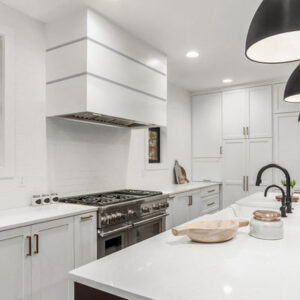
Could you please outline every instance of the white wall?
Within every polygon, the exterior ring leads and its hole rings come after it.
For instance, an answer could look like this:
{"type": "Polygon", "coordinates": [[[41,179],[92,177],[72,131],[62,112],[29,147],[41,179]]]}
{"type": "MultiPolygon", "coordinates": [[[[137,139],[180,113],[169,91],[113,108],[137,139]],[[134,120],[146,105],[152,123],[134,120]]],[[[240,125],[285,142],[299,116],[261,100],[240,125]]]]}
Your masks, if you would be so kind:
{"type": "Polygon", "coordinates": [[[0,26],[13,27],[15,34],[15,78],[16,158],[15,177],[8,179],[0,179],[0,209],[19,207],[30,205],[32,194],[56,191],[64,194],[71,193],[102,191],[124,188],[128,183],[133,187],[159,188],[172,182],[173,178],[173,167],[174,159],[178,159],[185,168],[190,177],[191,128],[190,111],[190,98],[188,93],[173,86],[169,86],[168,119],[168,170],[145,171],[144,164],[144,130],[131,131],[126,129],[80,123],[64,120],[45,118],[45,36],[44,25],[0,3],[0,26]]]}
{"type": "Polygon", "coordinates": [[[167,125],[168,123],[167,134],[167,168],[160,170],[147,170],[145,167],[145,130],[132,130],[129,157],[127,179],[127,186],[134,188],[147,188],[159,190],[171,184],[174,179],[173,171],[174,161],[177,159],[181,165],[185,168],[188,178],[191,178],[191,99],[189,93],[169,83],[168,88],[167,125]]]}
{"type": "Polygon", "coordinates": [[[0,26],[8,27],[14,31],[15,47],[15,86],[14,91],[15,95],[16,141],[16,163],[15,178],[11,179],[0,179],[0,208],[6,208],[27,205],[31,194],[36,190],[43,190],[47,188],[46,145],[46,131],[44,114],[45,106],[45,55],[44,26],[40,23],[0,3],[0,26]]]}

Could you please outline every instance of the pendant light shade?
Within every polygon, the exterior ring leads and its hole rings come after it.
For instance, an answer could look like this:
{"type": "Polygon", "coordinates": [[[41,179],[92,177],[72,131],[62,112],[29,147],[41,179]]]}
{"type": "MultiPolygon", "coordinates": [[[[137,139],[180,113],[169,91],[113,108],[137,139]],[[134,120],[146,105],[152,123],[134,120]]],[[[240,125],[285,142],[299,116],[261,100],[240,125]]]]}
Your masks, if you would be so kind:
{"type": "Polygon", "coordinates": [[[300,65],[298,65],[298,66],[294,71],[290,77],[287,83],[284,94],[284,100],[288,102],[293,102],[291,103],[299,102],[300,104],[300,65]]]}
{"type": "Polygon", "coordinates": [[[259,7],[254,16],[249,29],[246,44],[246,54],[247,58],[253,61],[263,63],[282,63],[300,60],[300,0],[264,0],[259,7]]]}

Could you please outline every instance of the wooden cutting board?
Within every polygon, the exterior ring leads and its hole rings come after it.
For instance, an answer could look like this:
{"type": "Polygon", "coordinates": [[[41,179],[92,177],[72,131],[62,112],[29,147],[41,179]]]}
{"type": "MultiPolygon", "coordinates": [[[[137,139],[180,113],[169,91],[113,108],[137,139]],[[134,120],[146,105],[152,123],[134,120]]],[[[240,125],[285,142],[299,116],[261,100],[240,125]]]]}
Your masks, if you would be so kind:
{"type": "Polygon", "coordinates": [[[202,220],[198,221],[182,226],[176,227],[172,229],[172,233],[176,236],[180,236],[187,235],[192,241],[202,243],[213,243],[224,242],[229,240],[233,238],[236,234],[239,227],[247,226],[250,222],[247,220],[202,220]]]}

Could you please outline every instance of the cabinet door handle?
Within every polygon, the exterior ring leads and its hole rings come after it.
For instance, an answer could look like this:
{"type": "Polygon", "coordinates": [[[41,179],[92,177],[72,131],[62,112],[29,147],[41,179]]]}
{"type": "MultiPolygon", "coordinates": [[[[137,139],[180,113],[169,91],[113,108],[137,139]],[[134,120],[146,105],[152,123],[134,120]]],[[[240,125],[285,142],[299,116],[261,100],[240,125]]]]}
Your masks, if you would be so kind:
{"type": "Polygon", "coordinates": [[[89,220],[93,218],[93,215],[88,215],[90,216],[81,216],[80,219],[81,221],[85,221],[89,220]]]}
{"type": "Polygon", "coordinates": [[[220,155],[224,154],[223,153],[223,149],[221,145],[220,147],[220,155]]]}
{"type": "Polygon", "coordinates": [[[193,202],[193,200],[192,196],[189,196],[189,201],[188,206],[192,206],[193,202]]]}
{"type": "Polygon", "coordinates": [[[35,246],[36,244],[34,254],[38,254],[39,252],[39,235],[38,234],[34,234],[35,240],[35,246]]]}
{"type": "Polygon", "coordinates": [[[248,176],[246,176],[246,191],[249,191],[249,187],[248,176]]]}
{"type": "Polygon", "coordinates": [[[31,236],[28,236],[26,237],[28,241],[28,253],[26,255],[27,257],[32,256],[32,240],[31,236]]]}
{"type": "Polygon", "coordinates": [[[244,126],[243,128],[243,134],[245,137],[246,134],[246,130],[244,126]]]}
{"type": "Polygon", "coordinates": [[[212,203],[207,204],[207,206],[211,206],[215,204],[215,202],[210,202],[212,203]]]}
{"type": "Polygon", "coordinates": [[[243,191],[245,191],[245,176],[243,176],[243,191]]]}
{"type": "Polygon", "coordinates": [[[246,135],[249,136],[249,127],[246,127],[246,135]]]}

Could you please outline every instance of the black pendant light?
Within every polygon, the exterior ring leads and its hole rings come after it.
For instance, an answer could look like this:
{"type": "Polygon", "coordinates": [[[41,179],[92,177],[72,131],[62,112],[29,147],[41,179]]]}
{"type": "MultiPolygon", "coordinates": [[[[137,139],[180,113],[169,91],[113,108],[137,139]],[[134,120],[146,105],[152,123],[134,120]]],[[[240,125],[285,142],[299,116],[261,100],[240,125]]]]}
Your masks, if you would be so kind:
{"type": "Polygon", "coordinates": [[[300,66],[299,64],[290,77],[286,85],[285,91],[284,94],[284,100],[287,102],[297,103],[298,101],[300,104],[300,66]]]}
{"type": "Polygon", "coordinates": [[[263,63],[282,63],[300,60],[300,0],[264,0],[259,7],[254,16],[249,29],[246,44],[246,57],[253,61],[263,63]]]}
{"type": "MultiPolygon", "coordinates": [[[[290,77],[286,85],[286,86],[284,94],[284,99],[286,102],[295,103],[300,103],[300,66],[299,64],[290,77]]],[[[300,122],[300,115],[299,113],[298,122],[300,122]]]]}

